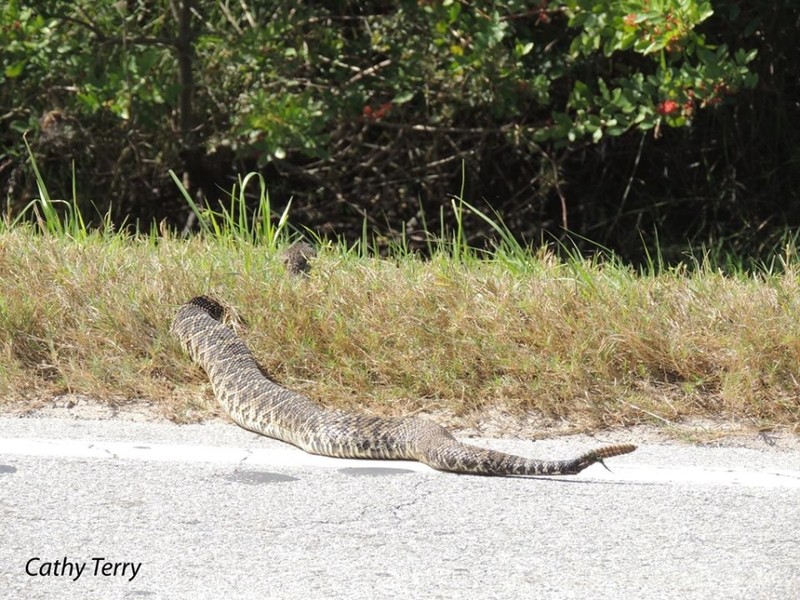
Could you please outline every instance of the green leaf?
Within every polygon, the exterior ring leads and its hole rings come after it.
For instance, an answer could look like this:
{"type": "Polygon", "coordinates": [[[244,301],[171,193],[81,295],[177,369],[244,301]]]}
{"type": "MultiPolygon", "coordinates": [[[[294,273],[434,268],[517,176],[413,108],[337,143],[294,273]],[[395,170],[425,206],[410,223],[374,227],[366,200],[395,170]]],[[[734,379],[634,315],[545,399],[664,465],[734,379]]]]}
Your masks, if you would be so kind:
{"type": "Polygon", "coordinates": [[[17,77],[22,74],[24,68],[27,61],[24,58],[10,65],[5,69],[4,73],[6,78],[12,79],[17,77]]]}
{"type": "Polygon", "coordinates": [[[520,57],[526,55],[530,53],[534,46],[533,42],[528,42],[524,44],[517,42],[515,45],[515,54],[520,57]]]}
{"type": "Polygon", "coordinates": [[[416,92],[412,90],[408,90],[398,94],[392,99],[392,103],[398,105],[404,104],[408,102],[416,96],[416,92]]]}

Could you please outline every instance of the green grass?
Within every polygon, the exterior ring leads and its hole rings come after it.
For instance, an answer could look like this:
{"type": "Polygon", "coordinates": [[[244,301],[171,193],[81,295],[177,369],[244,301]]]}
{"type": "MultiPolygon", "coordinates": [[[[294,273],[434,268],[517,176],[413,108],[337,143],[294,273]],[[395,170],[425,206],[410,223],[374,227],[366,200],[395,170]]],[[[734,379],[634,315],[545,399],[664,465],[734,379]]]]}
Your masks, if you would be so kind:
{"type": "MultiPolygon", "coordinates": [[[[800,271],[793,245],[756,269],[720,269],[711,256],[689,257],[684,264],[667,267],[654,258],[646,268],[636,271],[601,253],[589,260],[566,248],[528,248],[515,242],[495,216],[480,215],[496,228],[498,244],[492,252],[469,249],[459,228],[431,237],[432,259],[420,260],[401,239],[384,259],[374,258],[368,233],[354,246],[324,241],[309,278],[292,278],[284,272],[277,254],[290,242],[287,214],[272,217],[264,183],[259,181],[262,202],[254,217],[245,211],[242,189],[256,180],[245,180],[232,192],[230,209],[216,213],[195,207],[202,232],[185,239],[169,232],[118,233],[109,225],[100,231],[88,231],[74,201],[59,212],[40,181],[41,199],[29,208],[39,216],[31,222],[7,220],[0,229],[0,397],[11,403],[70,391],[113,402],[145,397],[175,420],[218,412],[205,375],[190,363],[168,331],[177,307],[196,294],[209,293],[229,304],[246,323],[239,331],[275,379],[330,406],[386,414],[432,411],[471,421],[492,407],[590,429],[640,423],[676,423],[693,416],[737,421],[755,427],[787,427],[797,432],[800,415],[800,271]]],[[[477,211],[459,200],[461,211],[477,211]]]]}

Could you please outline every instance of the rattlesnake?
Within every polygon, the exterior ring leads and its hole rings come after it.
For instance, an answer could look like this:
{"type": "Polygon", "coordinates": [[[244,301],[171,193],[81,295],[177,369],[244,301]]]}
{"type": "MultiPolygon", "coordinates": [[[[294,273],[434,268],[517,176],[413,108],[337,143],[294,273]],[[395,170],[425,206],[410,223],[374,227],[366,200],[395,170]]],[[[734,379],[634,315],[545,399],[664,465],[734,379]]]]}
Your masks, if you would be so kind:
{"type": "Polygon", "coordinates": [[[193,360],[205,370],[210,379],[216,398],[237,424],[246,429],[290,443],[310,453],[337,457],[415,460],[442,471],[486,475],[559,475],[574,474],[603,459],[631,452],[637,447],[627,444],[605,446],[569,460],[543,461],[526,458],[465,444],[455,439],[448,430],[430,421],[416,417],[387,418],[326,409],[305,396],[280,386],[268,378],[250,350],[234,331],[222,323],[224,309],[218,302],[206,296],[197,296],[179,308],[171,328],[193,360]]]}

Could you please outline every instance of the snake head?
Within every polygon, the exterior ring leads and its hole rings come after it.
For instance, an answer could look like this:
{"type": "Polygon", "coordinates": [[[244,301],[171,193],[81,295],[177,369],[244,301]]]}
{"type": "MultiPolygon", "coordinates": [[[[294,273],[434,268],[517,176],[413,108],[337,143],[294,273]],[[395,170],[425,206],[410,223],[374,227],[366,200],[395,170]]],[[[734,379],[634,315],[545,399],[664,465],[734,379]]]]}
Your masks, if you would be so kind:
{"type": "Polygon", "coordinates": [[[202,295],[191,299],[187,304],[199,307],[208,313],[213,318],[218,321],[222,321],[225,311],[223,307],[219,302],[208,296],[202,295]]]}

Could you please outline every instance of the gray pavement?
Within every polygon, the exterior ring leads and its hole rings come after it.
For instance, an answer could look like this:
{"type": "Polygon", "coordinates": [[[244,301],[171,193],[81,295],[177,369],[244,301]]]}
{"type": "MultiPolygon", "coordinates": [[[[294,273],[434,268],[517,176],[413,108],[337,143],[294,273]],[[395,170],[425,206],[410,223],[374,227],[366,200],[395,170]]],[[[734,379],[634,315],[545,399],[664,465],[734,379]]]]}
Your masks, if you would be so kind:
{"type": "MultiPolygon", "coordinates": [[[[331,598],[667,598],[788,599],[800,597],[800,451],[646,444],[633,454],[608,460],[611,474],[596,464],[577,476],[558,478],[484,478],[439,473],[417,463],[343,460],[315,457],[224,423],[181,426],[162,423],[0,418],[0,598],[48,599],[331,598]]],[[[541,458],[566,457],[606,441],[576,437],[545,441],[479,440],[475,443],[541,458]]]]}

